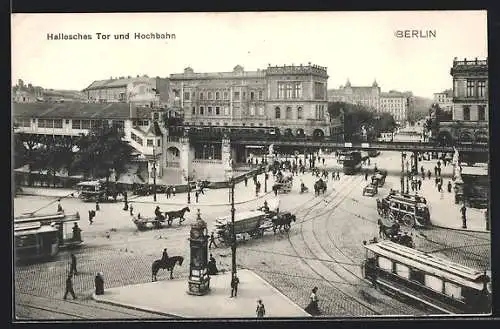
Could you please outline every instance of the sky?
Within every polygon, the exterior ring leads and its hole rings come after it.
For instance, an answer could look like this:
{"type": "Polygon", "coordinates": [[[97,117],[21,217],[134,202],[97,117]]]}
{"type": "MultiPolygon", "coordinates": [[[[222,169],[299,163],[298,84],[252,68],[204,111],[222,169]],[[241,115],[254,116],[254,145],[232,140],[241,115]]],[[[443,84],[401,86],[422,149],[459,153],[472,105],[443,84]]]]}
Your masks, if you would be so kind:
{"type": "Polygon", "coordinates": [[[393,11],[389,12],[285,12],[221,13],[134,13],[100,14],[89,13],[67,14],[13,14],[11,22],[12,62],[12,80],[14,85],[18,79],[45,88],[82,90],[95,80],[107,79],[111,77],[144,75],[166,77],[173,73],[182,73],[185,67],[192,67],[195,72],[229,72],[238,64],[246,70],[265,69],[269,65],[314,64],[327,67],[329,89],[337,88],[349,79],[353,86],[370,86],[375,79],[383,91],[395,90],[412,92],[418,96],[427,97],[452,87],[452,78],[449,73],[454,57],[471,59],[487,57],[487,11],[393,11]],[[91,34],[92,40],[49,40],[47,34],[91,34]],[[134,39],[134,33],[175,34],[175,39],[161,40],[134,39]],[[436,36],[404,38],[400,37],[404,30],[433,31],[436,36]],[[130,33],[128,40],[114,40],[116,33],[130,33]],[[98,39],[97,33],[110,35],[109,39],[98,39]]]}

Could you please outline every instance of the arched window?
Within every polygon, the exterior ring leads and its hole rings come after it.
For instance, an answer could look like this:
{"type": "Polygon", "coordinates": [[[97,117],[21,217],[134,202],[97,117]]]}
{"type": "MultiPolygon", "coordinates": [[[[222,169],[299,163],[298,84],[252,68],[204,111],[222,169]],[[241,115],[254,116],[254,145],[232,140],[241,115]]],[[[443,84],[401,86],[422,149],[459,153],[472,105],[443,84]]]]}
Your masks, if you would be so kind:
{"type": "Polygon", "coordinates": [[[297,119],[303,119],[303,111],[302,107],[298,107],[297,110],[297,119]]]}
{"type": "Polygon", "coordinates": [[[286,110],[286,119],[292,119],[292,109],[291,107],[287,107],[286,110]]]}
{"type": "Polygon", "coordinates": [[[215,97],[216,95],[216,100],[220,100],[220,92],[216,92],[215,97]]]}
{"type": "Polygon", "coordinates": [[[276,107],[275,110],[275,117],[276,119],[280,119],[281,117],[281,111],[279,107],[276,107]]]}

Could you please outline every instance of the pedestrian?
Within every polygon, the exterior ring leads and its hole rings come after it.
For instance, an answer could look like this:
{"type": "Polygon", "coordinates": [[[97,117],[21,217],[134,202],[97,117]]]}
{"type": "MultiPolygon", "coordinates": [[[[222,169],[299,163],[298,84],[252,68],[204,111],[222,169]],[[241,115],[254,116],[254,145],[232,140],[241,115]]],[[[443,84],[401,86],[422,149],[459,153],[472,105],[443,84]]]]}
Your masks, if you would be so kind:
{"type": "Polygon", "coordinates": [[[103,274],[104,273],[100,272],[95,276],[95,294],[98,295],[103,295],[104,293],[104,285],[103,274]]]}
{"type": "Polygon", "coordinates": [[[99,202],[100,201],[96,200],[95,209],[97,211],[101,210],[100,209],[99,202]]]}
{"type": "Polygon", "coordinates": [[[366,170],[365,172],[365,180],[366,182],[368,177],[368,173],[366,170]]]}
{"type": "Polygon", "coordinates": [[[467,226],[466,209],[465,204],[461,207],[462,221],[462,228],[466,229],[467,227],[467,226]]]}
{"type": "Polygon", "coordinates": [[[217,247],[217,246],[215,242],[215,239],[214,232],[211,232],[209,245],[209,249],[211,249],[212,243],[215,247],[216,249],[217,247]]]}
{"type": "Polygon", "coordinates": [[[129,206],[130,215],[133,216],[133,206],[131,203],[129,206]]]}
{"type": "Polygon", "coordinates": [[[431,178],[431,172],[429,169],[427,172],[428,179],[430,180],[431,178]]]}
{"type": "Polygon", "coordinates": [[[63,299],[66,300],[67,298],[68,293],[70,293],[72,295],[73,299],[77,299],[77,298],[74,292],[72,278],[72,274],[70,273],[67,278],[66,281],[66,286],[65,293],[63,299]]]}
{"type": "Polygon", "coordinates": [[[78,274],[77,269],[77,263],[76,256],[72,253],[71,252],[70,259],[71,257],[70,274],[74,275],[78,274]]]}
{"type": "Polygon", "coordinates": [[[175,186],[172,186],[172,194],[175,198],[176,192],[175,186]]]}
{"type": "Polygon", "coordinates": [[[438,183],[438,192],[442,192],[442,185],[443,183],[441,178],[438,183]]]}
{"type": "Polygon", "coordinates": [[[238,287],[239,283],[239,279],[235,273],[231,281],[231,299],[234,295],[234,297],[237,297],[238,287]]]}
{"type": "Polygon", "coordinates": [[[490,224],[489,213],[488,209],[486,209],[484,214],[485,218],[486,226],[486,230],[489,231],[490,229],[490,224]]]}
{"type": "Polygon", "coordinates": [[[322,163],[324,166],[325,162],[325,158],[322,158],[322,163]]]}
{"type": "Polygon", "coordinates": [[[310,314],[313,315],[317,315],[320,313],[318,305],[318,299],[316,294],[318,289],[317,287],[314,287],[310,296],[310,302],[308,306],[307,306],[305,310],[310,314]]]}
{"type": "Polygon", "coordinates": [[[261,299],[260,298],[257,302],[256,313],[257,317],[264,317],[265,313],[265,308],[264,304],[263,304],[261,299]]]}
{"type": "Polygon", "coordinates": [[[90,210],[88,211],[89,221],[90,226],[93,222],[93,210],[90,210]]]}
{"type": "Polygon", "coordinates": [[[75,222],[73,227],[72,230],[73,236],[72,240],[75,241],[82,241],[81,238],[81,230],[76,222],[75,222]]]}
{"type": "Polygon", "coordinates": [[[195,197],[196,203],[198,203],[199,193],[197,190],[195,193],[195,197]]]}
{"type": "Polygon", "coordinates": [[[449,181],[447,187],[448,192],[451,193],[452,188],[452,184],[451,181],[449,181]]]}
{"type": "Polygon", "coordinates": [[[128,200],[128,196],[127,191],[123,191],[122,194],[124,198],[124,200],[127,204],[128,200]]]}
{"type": "Polygon", "coordinates": [[[438,169],[437,165],[436,167],[435,165],[434,170],[435,176],[439,175],[437,174],[438,170],[438,169]]]}
{"type": "Polygon", "coordinates": [[[244,182],[246,188],[247,187],[248,179],[246,175],[244,178],[244,182]]]}
{"type": "Polygon", "coordinates": [[[336,179],[339,180],[340,180],[340,175],[338,171],[336,173],[336,179]]]}
{"type": "Polygon", "coordinates": [[[63,212],[64,212],[60,202],[60,199],[58,199],[58,203],[57,210],[58,213],[63,212]]]}
{"type": "Polygon", "coordinates": [[[124,206],[123,210],[126,211],[128,211],[128,203],[126,199],[124,202],[124,206]]]}
{"type": "Polygon", "coordinates": [[[167,189],[166,193],[167,197],[167,199],[170,198],[171,192],[171,186],[168,186],[167,189]]]}
{"type": "Polygon", "coordinates": [[[437,187],[439,183],[439,179],[436,174],[435,181],[435,186],[437,187]]]}
{"type": "Polygon", "coordinates": [[[421,190],[422,182],[422,180],[418,180],[418,190],[421,190]]]}

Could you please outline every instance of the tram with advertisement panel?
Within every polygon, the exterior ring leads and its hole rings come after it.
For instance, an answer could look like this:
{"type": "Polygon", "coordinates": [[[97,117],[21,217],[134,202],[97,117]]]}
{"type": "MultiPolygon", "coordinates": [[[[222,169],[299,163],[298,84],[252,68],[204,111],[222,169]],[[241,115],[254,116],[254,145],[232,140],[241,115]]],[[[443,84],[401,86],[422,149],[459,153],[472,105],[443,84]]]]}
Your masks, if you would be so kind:
{"type": "Polygon", "coordinates": [[[49,259],[57,255],[59,250],[58,237],[58,230],[50,225],[43,225],[39,222],[30,222],[26,223],[15,223],[14,228],[14,253],[16,262],[21,261],[26,261],[44,259],[49,259]]]}
{"type": "Polygon", "coordinates": [[[389,218],[393,221],[395,221],[409,228],[418,227],[427,227],[431,226],[430,213],[429,206],[425,198],[420,196],[400,193],[396,191],[392,191],[389,195],[381,199],[377,199],[377,210],[380,215],[389,218]]]}
{"type": "Polygon", "coordinates": [[[485,271],[476,270],[437,256],[436,256],[386,240],[380,242],[364,243],[366,254],[362,266],[362,271],[364,279],[383,291],[397,297],[412,301],[412,303],[447,314],[490,314],[492,309],[491,302],[492,293],[490,275],[485,271]]]}

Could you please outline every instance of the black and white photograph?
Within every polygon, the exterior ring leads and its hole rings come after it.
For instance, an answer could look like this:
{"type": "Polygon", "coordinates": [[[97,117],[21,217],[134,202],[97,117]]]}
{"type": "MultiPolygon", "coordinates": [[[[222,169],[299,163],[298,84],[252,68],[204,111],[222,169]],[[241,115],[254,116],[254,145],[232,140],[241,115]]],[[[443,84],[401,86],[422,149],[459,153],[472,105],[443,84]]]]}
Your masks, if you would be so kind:
{"type": "Polygon", "coordinates": [[[487,11],[366,11],[115,13],[11,14],[12,80],[11,92],[12,142],[12,187],[13,321],[60,321],[219,319],[366,319],[394,317],[486,317],[492,314],[492,282],[490,216],[489,117],[487,11]]]}

